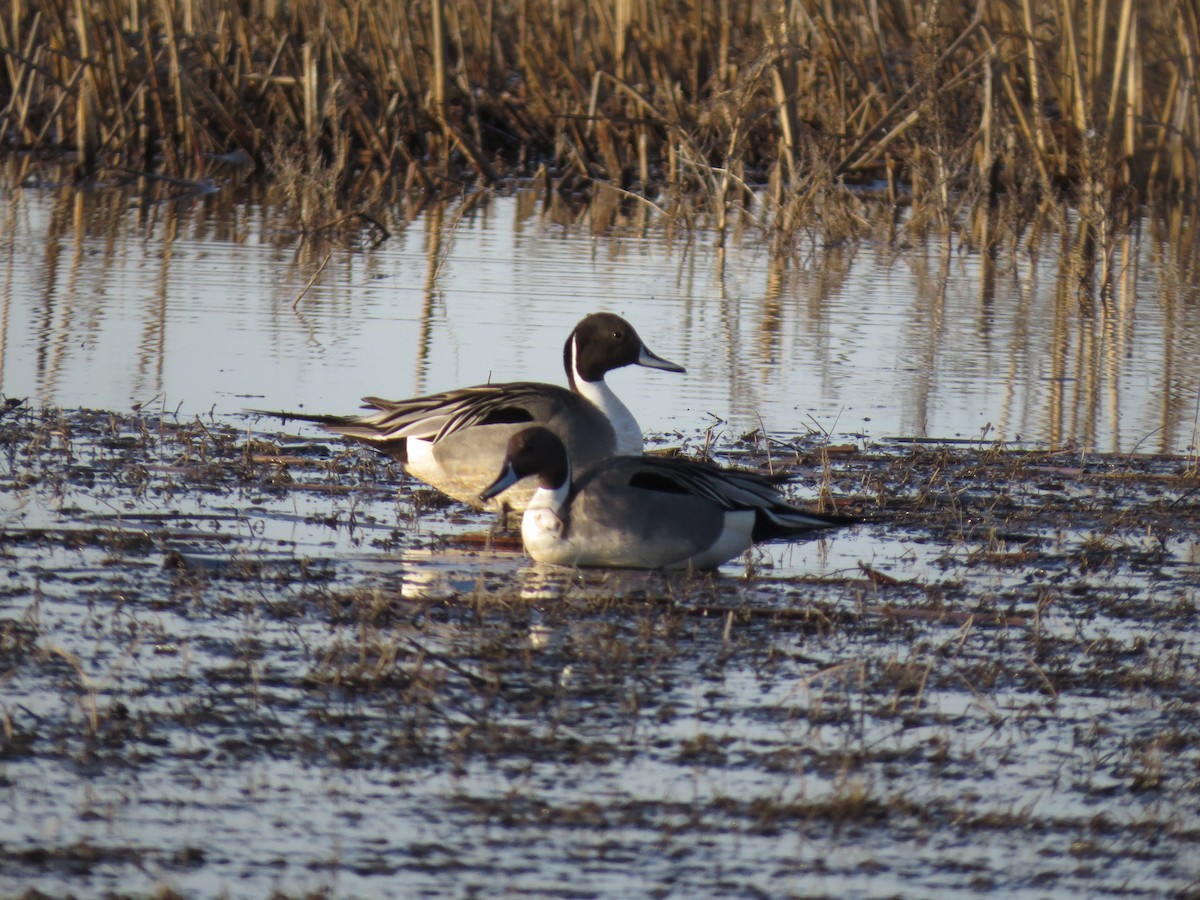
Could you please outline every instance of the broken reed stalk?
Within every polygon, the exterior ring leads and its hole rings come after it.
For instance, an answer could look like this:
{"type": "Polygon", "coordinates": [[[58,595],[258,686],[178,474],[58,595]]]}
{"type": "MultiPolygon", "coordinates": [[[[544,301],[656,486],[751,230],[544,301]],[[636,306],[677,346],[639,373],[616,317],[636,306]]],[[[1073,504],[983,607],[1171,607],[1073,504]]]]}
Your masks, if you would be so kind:
{"type": "Polygon", "coordinates": [[[1068,66],[1064,74],[1064,79],[1069,87],[1067,94],[1070,101],[1071,120],[1077,134],[1086,135],[1090,127],[1085,92],[1085,83],[1083,70],[1081,66],[1074,17],[1071,13],[1070,4],[1071,0],[1062,0],[1061,15],[1064,37],[1064,51],[1068,66]]]}
{"type": "MultiPolygon", "coordinates": [[[[174,156],[179,159],[195,155],[188,153],[187,117],[187,107],[183,82],[183,72],[180,62],[179,43],[175,35],[172,6],[168,0],[159,0],[159,18],[162,24],[169,65],[169,84],[172,95],[174,115],[173,132],[174,156]]],[[[177,162],[176,166],[183,175],[182,164],[177,162]]]]}
{"type": "Polygon", "coordinates": [[[1043,125],[1042,104],[1040,87],[1038,55],[1034,32],[1034,17],[1032,7],[1032,0],[1022,0],[1022,6],[1028,86],[1033,130],[1033,139],[1039,153],[1046,154],[1045,134],[1043,125]]]}
{"type": "Polygon", "coordinates": [[[307,41],[302,45],[303,89],[304,130],[306,141],[311,145],[315,143],[317,135],[317,96],[319,88],[317,81],[317,70],[312,43],[307,41]]]}
{"type": "Polygon", "coordinates": [[[78,155],[77,172],[80,177],[90,177],[96,170],[99,147],[99,131],[97,121],[95,80],[90,68],[92,53],[88,16],[83,0],[75,0],[75,16],[81,61],[80,76],[78,80],[78,99],[76,107],[76,147],[78,155]]]}
{"type": "Polygon", "coordinates": [[[795,155],[797,118],[792,105],[796,96],[795,63],[789,58],[791,43],[786,16],[781,16],[776,34],[772,34],[772,44],[778,39],[780,50],[779,55],[771,68],[773,95],[778,114],[780,155],[786,169],[789,184],[794,184],[797,175],[795,155]]]}
{"type": "Polygon", "coordinates": [[[1140,58],[1138,52],[1138,29],[1136,17],[1132,17],[1130,24],[1130,39],[1128,47],[1128,59],[1126,63],[1125,122],[1124,161],[1126,165],[1132,165],[1139,145],[1139,130],[1141,97],[1140,58]]]}
{"type": "Polygon", "coordinates": [[[444,122],[445,112],[445,61],[444,57],[445,43],[443,24],[443,0],[430,0],[431,16],[433,76],[431,87],[432,100],[435,118],[444,122]]]}
{"type": "Polygon", "coordinates": [[[1118,25],[1116,50],[1114,56],[1115,64],[1112,69],[1112,81],[1109,92],[1108,112],[1105,118],[1107,142],[1112,143],[1115,132],[1121,93],[1120,88],[1123,78],[1125,66],[1128,64],[1127,51],[1133,24],[1133,0],[1123,0],[1122,9],[1118,25]]]}

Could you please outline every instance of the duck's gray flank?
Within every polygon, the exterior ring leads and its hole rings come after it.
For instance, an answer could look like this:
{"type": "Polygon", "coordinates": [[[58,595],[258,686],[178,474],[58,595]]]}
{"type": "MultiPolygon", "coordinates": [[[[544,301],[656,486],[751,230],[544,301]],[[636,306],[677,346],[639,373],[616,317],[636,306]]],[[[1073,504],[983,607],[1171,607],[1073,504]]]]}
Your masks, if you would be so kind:
{"type": "Polygon", "coordinates": [[[482,493],[484,498],[496,497],[523,478],[535,476],[537,488],[522,517],[522,537],[527,553],[538,561],[565,565],[646,568],[713,568],[746,551],[754,542],[795,538],[811,531],[854,523],[850,517],[812,513],[789,504],[770,480],[758,474],[725,469],[692,460],[618,456],[596,462],[572,479],[573,465],[562,442],[549,430],[535,426],[520,430],[510,438],[504,464],[494,482],[482,493]]]}

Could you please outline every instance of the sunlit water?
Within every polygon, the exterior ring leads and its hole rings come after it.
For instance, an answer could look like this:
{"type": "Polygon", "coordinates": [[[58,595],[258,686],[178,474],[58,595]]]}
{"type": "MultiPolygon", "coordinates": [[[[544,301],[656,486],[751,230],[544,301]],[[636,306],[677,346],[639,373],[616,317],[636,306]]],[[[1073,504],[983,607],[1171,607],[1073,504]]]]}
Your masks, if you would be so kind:
{"type": "Polygon", "coordinates": [[[1198,291],[1170,250],[1144,233],[1122,244],[1110,302],[1082,309],[1049,238],[1034,253],[1002,254],[985,280],[979,255],[937,242],[900,249],[869,243],[829,250],[813,245],[787,258],[771,255],[753,231],[744,231],[722,256],[709,233],[680,234],[653,221],[594,236],[584,214],[575,224],[542,214],[538,195],[499,196],[465,215],[453,207],[425,212],[373,250],[331,250],[302,242],[267,209],[217,196],[151,203],[112,191],[74,192],[46,188],[0,192],[3,222],[0,393],[58,405],[126,409],[135,402],[226,418],[249,406],[347,413],[368,393],[394,398],[491,380],[535,379],[562,383],[561,346],[573,323],[592,310],[612,310],[629,317],[653,350],[688,367],[685,377],[634,368],[610,378],[646,430],[694,436],[714,425],[726,437],[759,427],[774,435],[817,430],[840,436],[1010,439],[1102,450],[1185,452],[1195,444],[1200,380],[1200,319],[1193,315],[1198,291]]]}

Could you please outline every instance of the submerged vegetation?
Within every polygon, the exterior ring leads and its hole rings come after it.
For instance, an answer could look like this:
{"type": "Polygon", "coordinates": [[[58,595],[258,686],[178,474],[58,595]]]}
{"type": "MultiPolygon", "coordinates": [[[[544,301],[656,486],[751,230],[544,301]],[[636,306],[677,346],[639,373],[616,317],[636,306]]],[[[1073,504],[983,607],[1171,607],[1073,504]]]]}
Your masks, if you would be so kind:
{"type": "Polygon", "coordinates": [[[835,5],[808,0],[775,3],[714,0],[528,3],[523,0],[427,0],[399,3],[235,0],[7,0],[0,16],[0,139],[7,151],[75,152],[81,177],[116,171],[201,180],[218,161],[242,161],[269,173],[281,154],[300,152],[328,172],[339,198],[361,208],[399,190],[431,195],[544,171],[552,186],[586,195],[605,189],[658,204],[701,198],[723,232],[728,207],[764,199],[762,220],[786,236],[810,216],[840,216],[835,228],[854,229],[853,210],[826,201],[851,183],[876,185],[893,203],[912,202],[917,221],[948,227],[962,210],[987,211],[1011,197],[1028,213],[1045,201],[1074,204],[1101,244],[1110,221],[1146,201],[1200,194],[1200,21],[1194,4],[1173,0],[982,0],[976,5],[896,0],[835,5]]]}

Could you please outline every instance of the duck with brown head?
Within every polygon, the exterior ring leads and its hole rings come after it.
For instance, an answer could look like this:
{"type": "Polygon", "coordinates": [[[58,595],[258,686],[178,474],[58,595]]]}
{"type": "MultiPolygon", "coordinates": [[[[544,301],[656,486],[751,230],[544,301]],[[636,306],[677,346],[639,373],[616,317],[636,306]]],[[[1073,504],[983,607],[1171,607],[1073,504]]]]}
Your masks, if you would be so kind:
{"type": "MultiPolygon", "coordinates": [[[[570,389],[538,382],[514,382],[478,385],[404,400],[365,397],[364,406],[373,411],[359,416],[343,416],[278,413],[272,414],[319,423],[330,431],[368,443],[402,463],[408,473],[456,499],[478,505],[481,491],[490,483],[504,458],[510,436],[532,425],[541,425],[557,436],[579,467],[616,454],[641,454],[642,432],[634,416],[605,382],[606,373],[631,364],[682,374],[684,368],[651,352],[628,321],[612,313],[591,313],[578,323],[564,343],[563,358],[570,389]]],[[[503,498],[510,509],[522,510],[533,488],[521,486],[503,498]]]]}
{"type": "Polygon", "coordinates": [[[527,477],[537,485],[522,517],[522,536],[526,552],[537,561],[562,565],[635,568],[713,569],[762,541],[795,539],[814,530],[854,524],[852,517],[811,513],[789,504],[772,481],[754,473],[724,469],[705,463],[684,459],[618,455],[581,468],[574,477],[572,461],[560,438],[544,427],[528,427],[512,435],[498,477],[483,491],[482,499],[494,498],[527,477]]]}

